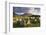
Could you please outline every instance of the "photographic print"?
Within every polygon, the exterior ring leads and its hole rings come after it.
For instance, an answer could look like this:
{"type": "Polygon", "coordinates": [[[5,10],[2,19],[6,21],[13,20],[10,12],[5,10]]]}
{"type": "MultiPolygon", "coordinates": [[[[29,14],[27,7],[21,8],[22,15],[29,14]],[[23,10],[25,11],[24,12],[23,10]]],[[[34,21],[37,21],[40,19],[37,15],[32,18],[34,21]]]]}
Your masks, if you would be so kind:
{"type": "Polygon", "coordinates": [[[41,4],[37,3],[39,4],[35,3],[37,4],[31,3],[21,3],[11,2],[7,2],[6,5],[7,9],[6,7],[6,14],[5,12],[6,16],[6,26],[5,26],[6,28],[6,32],[11,33],[12,32],[13,34],[13,32],[17,33],[15,32],[19,33],[23,32],[21,33],[25,32],[23,33],[28,32],[45,32],[45,28],[46,24],[44,20],[45,20],[46,17],[45,17],[44,4],[41,4]]]}
{"type": "Polygon", "coordinates": [[[13,5],[13,28],[17,28],[30,27],[40,27],[40,8],[38,7],[14,7],[13,5]]]}
{"type": "Polygon", "coordinates": [[[45,8],[41,5],[43,4],[35,4],[27,3],[29,4],[25,3],[9,3],[7,9],[7,32],[20,32],[25,31],[23,32],[28,31],[35,32],[42,31],[43,30],[44,32],[44,25],[45,25],[43,21],[42,20],[44,19],[42,19],[44,15],[45,14],[41,13],[45,11],[43,9],[45,8]],[[43,15],[43,16],[42,17],[42,15],[43,15]]]}

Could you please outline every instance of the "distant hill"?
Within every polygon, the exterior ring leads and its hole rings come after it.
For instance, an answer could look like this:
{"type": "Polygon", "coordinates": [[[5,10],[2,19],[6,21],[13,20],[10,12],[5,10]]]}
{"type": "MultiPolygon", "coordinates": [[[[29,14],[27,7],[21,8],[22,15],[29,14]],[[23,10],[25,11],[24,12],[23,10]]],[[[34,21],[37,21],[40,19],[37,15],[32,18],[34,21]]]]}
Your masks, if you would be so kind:
{"type": "Polygon", "coordinates": [[[16,14],[12,16],[29,16],[36,17],[40,17],[40,15],[35,15],[27,13],[22,14],[24,15],[18,15],[16,14]]]}

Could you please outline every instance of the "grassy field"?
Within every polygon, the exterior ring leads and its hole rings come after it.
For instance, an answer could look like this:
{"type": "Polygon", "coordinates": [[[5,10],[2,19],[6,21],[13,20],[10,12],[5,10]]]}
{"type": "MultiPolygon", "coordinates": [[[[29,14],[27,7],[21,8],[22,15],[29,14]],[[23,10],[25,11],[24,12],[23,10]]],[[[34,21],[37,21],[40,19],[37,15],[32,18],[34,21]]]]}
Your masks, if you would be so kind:
{"type": "Polygon", "coordinates": [[[34,15],[30,16],[13,16],[13,28],[17,28],[24,27],[40,27],[40,16],[38,15],[34,15]]]}

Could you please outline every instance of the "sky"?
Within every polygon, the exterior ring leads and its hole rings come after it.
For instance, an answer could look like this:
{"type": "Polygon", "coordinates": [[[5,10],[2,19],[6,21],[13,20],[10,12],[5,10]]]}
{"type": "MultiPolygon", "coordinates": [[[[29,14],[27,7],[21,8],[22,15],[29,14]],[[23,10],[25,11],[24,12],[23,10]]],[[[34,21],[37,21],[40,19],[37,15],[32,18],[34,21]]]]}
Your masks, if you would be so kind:
{"type": "Polygon", "coordinates": [[[31,9],[28,7],[13,7],[13,11],[15,12],[22,13],[27,12],[31,9]]]}
{"type": "Polygon", "coordinates": [[[13,12],[18,15],[23,15],[24,13],[28,13],[37,14],[35,15],[39,14],[40,10],[40,8],[36,8],[30,7],[13,7],[13,12]]]}

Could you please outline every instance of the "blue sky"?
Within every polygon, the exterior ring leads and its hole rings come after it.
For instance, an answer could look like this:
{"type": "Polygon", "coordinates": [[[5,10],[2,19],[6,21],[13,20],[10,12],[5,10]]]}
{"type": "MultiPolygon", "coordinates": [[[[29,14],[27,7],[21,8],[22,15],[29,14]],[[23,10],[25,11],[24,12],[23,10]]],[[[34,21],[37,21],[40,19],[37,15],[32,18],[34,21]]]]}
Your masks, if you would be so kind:
{"type": "Polygon", "coordinates": [[[30,13],[35,15],[36,13],[36,15],[40,14],[40,8],[36,8],[30,7],[13,7],[13,12],[18,15],[23,15],[25,13],[30,13]]]}
{"type": "Polygon", "coordinates": [[[27,12],[31,9],[28,7],[13,7],[13,11],[18,13],[22,13],[27,12]]]}

